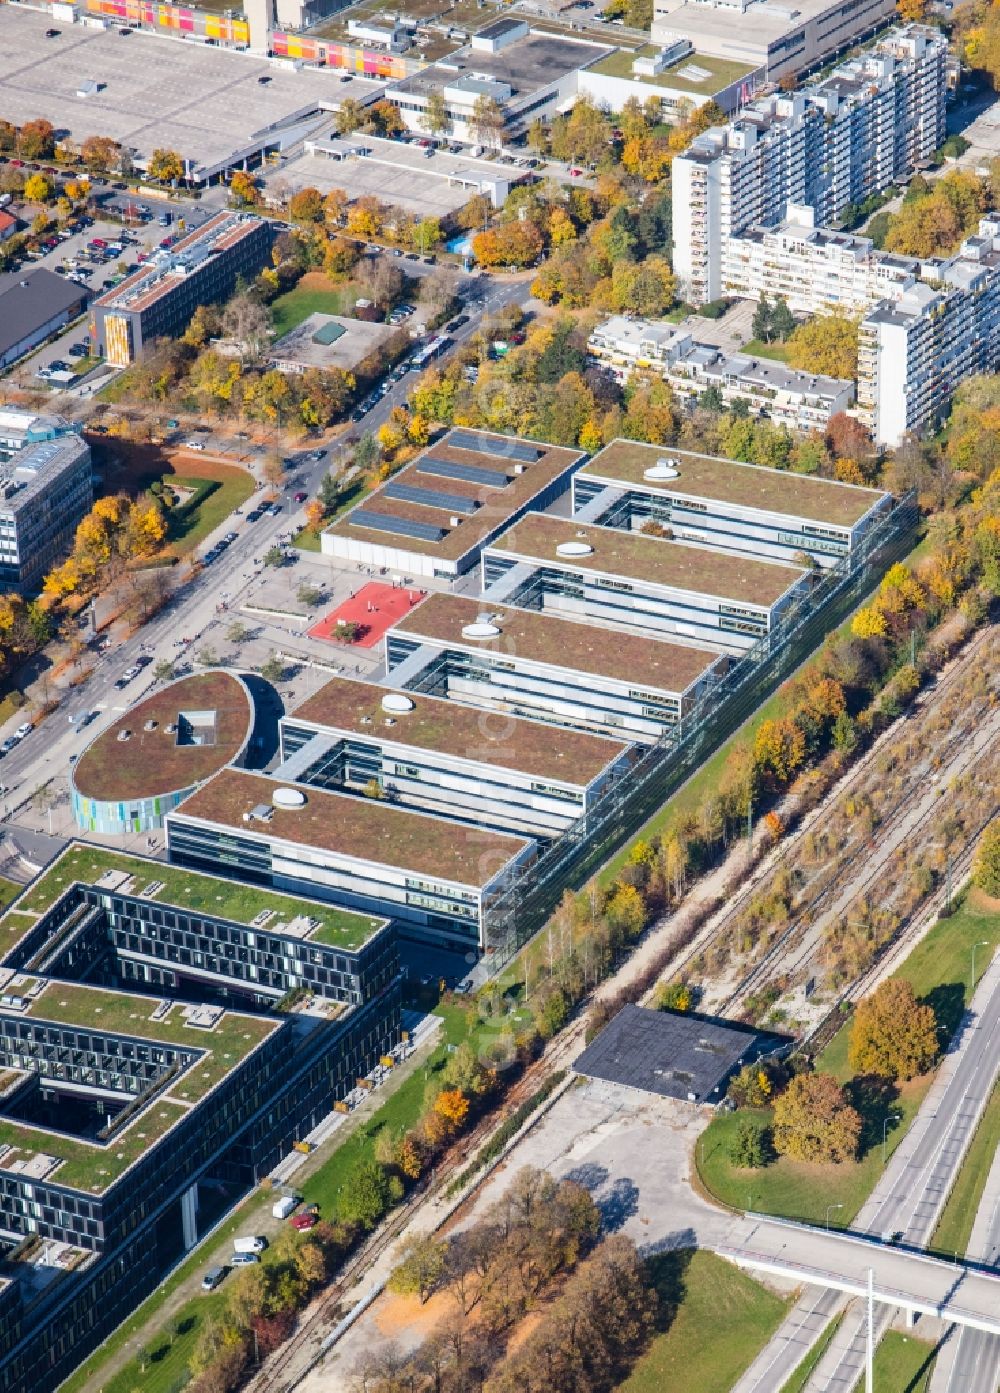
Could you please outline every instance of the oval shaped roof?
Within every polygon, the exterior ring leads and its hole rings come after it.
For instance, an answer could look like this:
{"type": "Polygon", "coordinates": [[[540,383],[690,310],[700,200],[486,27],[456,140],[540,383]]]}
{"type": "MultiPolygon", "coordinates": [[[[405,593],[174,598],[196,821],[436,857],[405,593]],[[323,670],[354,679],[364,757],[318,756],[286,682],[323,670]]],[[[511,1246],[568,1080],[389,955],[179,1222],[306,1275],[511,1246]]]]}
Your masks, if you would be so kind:
{"type": "Polygon", "coordinates": [[[251,696],[241,679],[221,669],[188,676],[154,692],[120,717],[92,741],[73,769],[72,781],[81,796],[99,801],[110,802],[137,800],[187,789],[219,772],[240,752],[252,731],[254,714],[251,696]],[[123,731],[131,732],[125,741],[119,738],[123,731]]]}

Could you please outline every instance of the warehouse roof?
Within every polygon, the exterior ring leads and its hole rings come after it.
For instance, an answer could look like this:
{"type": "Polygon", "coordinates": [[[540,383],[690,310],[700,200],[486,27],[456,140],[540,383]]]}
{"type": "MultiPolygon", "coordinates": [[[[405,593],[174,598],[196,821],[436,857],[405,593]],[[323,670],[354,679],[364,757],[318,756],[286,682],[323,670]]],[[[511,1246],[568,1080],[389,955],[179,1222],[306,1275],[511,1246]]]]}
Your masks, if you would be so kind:
{"type": "Polygon", "coordinates": [[[0,275],[0,358],[52,319],[63,314],[82,312],[87,302],[87,291],[44,268],[0,275]]]}

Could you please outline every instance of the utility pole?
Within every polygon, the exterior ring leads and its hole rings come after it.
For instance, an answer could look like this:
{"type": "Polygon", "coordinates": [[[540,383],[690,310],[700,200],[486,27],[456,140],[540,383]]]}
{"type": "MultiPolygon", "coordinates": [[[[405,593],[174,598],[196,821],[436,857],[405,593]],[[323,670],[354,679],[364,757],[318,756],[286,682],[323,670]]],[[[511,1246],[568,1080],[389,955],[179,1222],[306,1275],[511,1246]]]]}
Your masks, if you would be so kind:
{"type": "Polygon", "coordinates": [[[874,1306],[873,1283],[873,1268],[869,1267],[868,1272],[868,1288],[867,1301],[868,1305],[866,1339],[866,1393],[874,1393],[873,1370],[874,1346],[874,1335],[873,1320],[874,1306]]]}

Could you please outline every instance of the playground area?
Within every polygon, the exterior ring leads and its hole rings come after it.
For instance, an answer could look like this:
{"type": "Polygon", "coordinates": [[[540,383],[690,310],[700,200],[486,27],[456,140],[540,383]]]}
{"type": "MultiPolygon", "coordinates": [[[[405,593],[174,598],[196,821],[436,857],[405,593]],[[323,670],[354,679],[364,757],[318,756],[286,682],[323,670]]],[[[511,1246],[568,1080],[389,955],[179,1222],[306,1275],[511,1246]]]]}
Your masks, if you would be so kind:
{"type": "Polygon", "coordinates": [[[368,583],[335,609],[331,611],[307,631],[310,637],[335,642],[344,641],[337,633],[353,625],[355,636],[351,641],[355,646],[370,648],[379,642],[388,629],[410,612],[425,597],[426,591],[378,583],[368,583]]]}

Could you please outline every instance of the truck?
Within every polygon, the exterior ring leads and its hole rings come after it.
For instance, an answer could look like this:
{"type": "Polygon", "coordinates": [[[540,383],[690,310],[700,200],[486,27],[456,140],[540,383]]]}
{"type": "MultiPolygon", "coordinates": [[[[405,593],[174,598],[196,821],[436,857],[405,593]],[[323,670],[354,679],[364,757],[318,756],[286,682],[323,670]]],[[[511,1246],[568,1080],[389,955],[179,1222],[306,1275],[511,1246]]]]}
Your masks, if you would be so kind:
{"type": "Polygon", "coordinates": [[[284,1220],[290,1216],[298,1205],[300,1201],[300,1197],[295,1195],[286,1195],[277,1199],[272,1206],[272,1216],[277,1219],[284,1220]]]}
{"type": "Polygon", "coordinates": [[[260,1254],[267,1248],[267,1239],[262,1236],[239,1236],[233,1239],[233,1248],[235,1253],[252,1254],[260,1254]]]}

